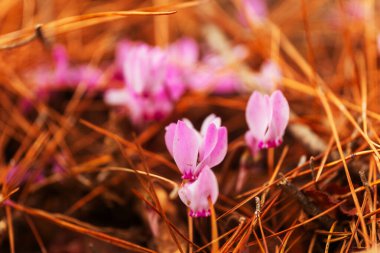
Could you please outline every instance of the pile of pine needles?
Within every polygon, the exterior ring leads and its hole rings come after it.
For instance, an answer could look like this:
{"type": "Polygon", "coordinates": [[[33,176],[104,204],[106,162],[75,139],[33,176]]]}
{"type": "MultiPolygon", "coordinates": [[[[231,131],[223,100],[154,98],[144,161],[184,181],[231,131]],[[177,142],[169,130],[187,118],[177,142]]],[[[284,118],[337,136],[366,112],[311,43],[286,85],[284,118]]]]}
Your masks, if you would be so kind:
{"type": "MultiPolygon", "coordinates": [[[[0,240],[2,252],[273,252],[327,252],[376,251],[379,238],[377,216],[379,210],[377,201],[380,167],[379,131],[380,116],[377,37],[379,22],[377,12],[380,6],[373,0],[358,1],[369,6],[369,16],[355,21],[343,8],[347,1],[307,0],[269,1],[268,20],[264,27],[252,27],[239,20],[240,1],[177,1],[173,3],[165,0],[143,1],[69,1],[2,0],[0,4],[0,179],[1,188],[0,240]],[[291,117],[283,143],[279,148],[262,151],[259,157],[242,165],[242,157],[245,151],[244,134],[247,129],[244,113],[249,94],[219,95],[189,92],[176,104],[174,112],[162,122],[154,122],[143,128],[133,127],[127,119],[116,114],[96,95],[90,96],[79,87],[74,91],[61,93],[54,104],[39,100],[29,87],[24,73],[43,64],[51,64],[51,49],[54,44],[63,44],[68,50],[71,62],[90,64],[101,67],[112,61],[117,42],[126,38],[163,46],[183,36],[191,37],[225,54],[234,45],[244,45],[249,53],[246,60],[230,67],[238,71],[257,71],[262,62],[269,58],[279,63],[284,75],[280,87],[290,103],[291,117]],[[220,194],[215,206],[216,218],[189,218],[185,207],[176,195],[179,172],[164,145],[164,128],[169,123],[186,116],[198,126],[209,113],[220,115],[229,131],[228,154],[223,163],[214,169],[219,182],[220,194]],[[25,114],[19,105],[24,98],[31,101],[35,113],[25,114]],[[64,170],[54,174],[52,167],[57,162],[64,170]],[[160,232],[154,235],[149,228],[157,225],[160,232]],[[214,224],[218,226],[218,233],[211,233],[214,224]],[[242,190],[236,191],[236,184],[241,184],[242,190]]],[[[105,86],[109,80],[105,72],[103,80],[105,86]]]]}

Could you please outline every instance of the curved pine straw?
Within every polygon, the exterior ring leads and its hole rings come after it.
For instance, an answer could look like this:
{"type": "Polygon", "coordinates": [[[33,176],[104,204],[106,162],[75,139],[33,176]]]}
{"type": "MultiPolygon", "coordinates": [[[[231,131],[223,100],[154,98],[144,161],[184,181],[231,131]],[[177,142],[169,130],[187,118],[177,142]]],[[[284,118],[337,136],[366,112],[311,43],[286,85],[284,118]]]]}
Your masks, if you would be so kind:
{"type": "Polygon", "coordinates": [[[337,221],[335,221],[331,227],[329,232],[325,248],[325,253],[327,253],[328,252],[331,240],[332,234],[334,231],[336,224],[337,226],[337,221]]]}
{"type": "Polygon", "coordinates": [[[0,49],[6,49],[15,47],[23,45],[32,41],[42,36],[46,38],[56,35],[95,25],[106,22],[112,21],[123,18],[131,16],[142,15],[167,15],[175,13],[175,11],[135,11],[119,11],[103,12],[87,14],[63,18],[58,20],[52,21],[45,24],[40,24],[32,28],[27,28],[7,34],[0,36],[0,49]]]}
{"type": "Polygon", "coordinates": [[[177,3],[143,8],[134,10],[122,11],[113,11],[84,14],[76,16],[67,17],[49,22],[45,24],[39,24],[32,28],[26,28],[0,36],[0,49],[6,49],[24,45],[38,38],[40,39],[76,30],[95,25],[120,19],[132,16],[149,16],[168,15],[176,13],[176,10],[192,7],[198,5],[200,1],[189,1],[184,3],[177,3]],[[166,9],[177,9],[175,10],[164,10],[166,9]]]}
{"type": "Polygon", "coordinates": [[[143,171],[132,169],[120,167],[108,167],[100,170],[105,171],[120,171],[130,173],[135,173],[157,179],[170,185],[174,188],[172,189],[175,190],[178,188],[178,184],[175,182],[171,180],[161,176],[143,171]]]}

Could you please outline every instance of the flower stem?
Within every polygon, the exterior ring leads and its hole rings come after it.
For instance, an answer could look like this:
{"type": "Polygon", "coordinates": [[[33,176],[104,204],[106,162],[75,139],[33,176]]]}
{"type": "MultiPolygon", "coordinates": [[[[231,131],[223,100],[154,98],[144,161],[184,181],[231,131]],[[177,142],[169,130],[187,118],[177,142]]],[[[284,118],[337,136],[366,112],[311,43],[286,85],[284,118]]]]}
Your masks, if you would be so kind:
{"type": "Polygon", "coordinates": [[[193,244],[192,246],[193,240],[193,219],[189,214],[188,217],[188,232],[189,240],[191,243],[189,245],[189,253],[192,253],[193,251],[193,244]]]}
{"type": "Polygon", "coordinates": [[[208,198],[209,204],[209,206],[211,214],[211,224],[212,242],[212,253],[217,253],[219,252],[218,233],[216,218],[215,209],[210,197],[208,198]]]}

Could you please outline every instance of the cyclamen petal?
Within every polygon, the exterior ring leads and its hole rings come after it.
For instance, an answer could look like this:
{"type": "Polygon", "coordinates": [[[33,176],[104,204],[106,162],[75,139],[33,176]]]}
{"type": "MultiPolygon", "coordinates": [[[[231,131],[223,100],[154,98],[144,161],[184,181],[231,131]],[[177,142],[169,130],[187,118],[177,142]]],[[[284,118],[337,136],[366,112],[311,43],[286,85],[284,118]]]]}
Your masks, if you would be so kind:
{"type": "Polygon", "coordinates": [[[158,47],[153,47],[143,43],[127,41],[119,44],[117,51],[117,62],[118,66],[122,71],[123,77],[128,87],[136,93],[140,95],[155,94],[163,89],[167,78],[168,64],[168,60],[167,53],[162,49],[158,47]]]}
{"type": "Polygon", "coordinates": [[[263,95],[259,92],[255,91],[249,99],[246,110],[246,120],[248,124],[251,133],[253,137],[258,138],[256,139],[264,138],[266,132],[270,123],[271,116],[272,110],[270,103],[270,99],[268,95],[263,95]]]}
{"type": "Polygon", "coordinates": [[[194,171],[196,167],[197,160],[199,148],[199,143],[196,131],[192,128],[182,121],[178,121],[175,132],[174,136],[173,145],[173,157],[179,169],[183,175],[183,179],[194,179],[194,171]]]}
{"type": "Polygon", "coordinates": [[[192,182],[188,182],[182,185],[178,193],[181,200],[184,204],[190,208],[190,212],[189,215],[193,217],[205,217],[210,215],[209,198],[214,205],[218,197],[219,192],[217,179],[212,171],[209,167],[205,167],[199,175],[198,179],[192,182]]]}
{"type": "Polygon", "coordinates": [[[175,101],[179,99],[184,93],[186,89],[186,87],[184,81],[182,70],[177,66],[171,65],[169,65],[166,74],[167,74],[166,79],[167,88],[166,90],[170,96],[171,99],[175,101]]]}
{"type": "Polygon", "coordinates": [[[203,138],[199,132],[195,129],[192,123],[189,119],[185,118],[182,119],[182,120],[189,128],[193,129],[197,136],[198,142],[200,146],[202,143],[203,138]]]}
{"type": "Polygon", "coordinates": [[[218,131],[217,127],[213,124],[210,124],[206,131],[205,135],[201,135],[204,137],[201,144],[199,151],[199,159],[200,161],[204,160],[205,157],[208,157],[214,148],[217,142],[218,138],[218,131]]]}
{"type": "Polygon", "coordinates": [[[227,129],[224,127],[220,127],[218,130],[217,137],[217,141],[213,147],[209,147],[211,150],[211,152],[201,160],[196,169],[196,173],[198,173],[206,166],[211,168],[221,163],[225,157],[227,153],[228,144],[227,129]]]}
{"type": "Polygon", "coordinates": [[[165,137],[165,143],[168,149],[169,153],[173,156],[173,145],[176,128],[176,124],[174,123],[172,123],[166,127],[165,130],[166,130],[165,137]]]}
{"type": "Polygon", "coordinates": [[[189,127],[195,130],[195,129],[192,123],[189,119],[185,118],[184,117],[182,121],[189,127]]]}
{"type": "Polygon", "coordinates": [[[199,48],[197,42],[191,38],[185,38],[187,37],[180,39],[174,43],[168,48],[170,60],[171,61],[184,67],[192,67],[197,63],[199,56],[199,48]],[[178,57],[181,56],[180,58],[178,57]]]}
{"type": "Polygon", "coordinates": [[[220,127],[218,131],[218,139],[216,144],[209,156],[204,159],[206,159],[206,163],[209,167],[213,167],[221,163],[225,157],[227,152],[228,144],[228,139],[227,128],[225,127],[220,127]]]}
{"type": "Polygon", "coordinates": [[[250,130],[246,133],[245,138],[247,144],[251,149],[253,156],[261,149],[265,148],[276,147],[280,145],[287,125],[289,120],[289,113],[290,111],[288,103],[282,92],[277,90],[271,96],[263,95],[255,91],[251,96],[248,103],[246,111],[246,119],[250,130]]]}
{"type": "Polygon", "coordinates": [[[221,125],[221,121],[220,117],[218,117],[214,114],[210,114],[210,115],[206,117],[202,124],[201,128],[201,132],[202,136],[205,136],[206,134],[206,132],[210,124],[214,123],[216,127],[220,127],[221,125]]]}
{"type": "Polygon", "coordinates": [[[271,146],[271,142],[273,147],[280,145],[282,141],[282,136],[284,135],[287,124],[288,124],[290,111],[288,103],[282,92],[277,90],[272,94],[270,99],[271,105],[273,109],[271,123],[268,130],[267,135],[267,141],[269,146],[271,146]]]}

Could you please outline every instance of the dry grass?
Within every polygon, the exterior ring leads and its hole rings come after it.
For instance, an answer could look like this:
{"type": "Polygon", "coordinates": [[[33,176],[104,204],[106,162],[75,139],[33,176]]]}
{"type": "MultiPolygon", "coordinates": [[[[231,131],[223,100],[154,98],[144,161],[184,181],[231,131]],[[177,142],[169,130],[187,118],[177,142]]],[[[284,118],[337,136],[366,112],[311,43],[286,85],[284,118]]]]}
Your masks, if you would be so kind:
{"type": "Polygon", "coordinates": [[[379,22],[377,15],[380,6],[376,1],[364,0],[373,14],[364,21],[354,21],[344,11],[345,1],[297,0],[270,1],[270,21],[263,27],[247,27],[238,22],[237,15],[240,1],[125,1],[66,1],[2,0],[0,4],[0,180],[1,187],[0,241],[2,252],[285,252],[348,252],[355,251],[376,252],[379,238],[377,215],[380,210],[377,203],[380,166],[379,132],[380,120],[377,38],[379,22]],[[52,104],[37,99],[24,73],[43,64],[50,64],[51,45],[59,43],[67,47],[71,62],[91,64],[105,69],[102,81],[103,88],[111,82],[106,68],[112,61],[116,44],[125,37],[163,46],[182,36],[189,36],[210,47],[226,58],[230,57],[232,45],[242,44],[248,48],[249,54],[245,61],[231,64],[250,90],[257,89],[249,78],[264,59],[271,58],[279,62],[285,76],[281,88],[288,99],[293,114],[282,147],[265,151],[255,161],[245,158],[244,133],[247,129],[243,114],[249,93],[221,96],[188,92],[176,105],[175,111],[163,122],[153,123],[143,129],[136,129],[106,106],[98,95],[85,93],[80,86],[73,92],[63,94],[52,104]],[[229,130],[229,148],[225,161],[215,169],[220,187],[220,195],[210,218],[194,219],[187,217],[187,211],[176,195],[179,171],[166,150],[163,139],[164,128],[169,122],[188,116],[197,126],[211,111],[219,115],[229,130]],[[241,192],[235,191],[241,164],[247,167],[241,192]],[[25,115],[19,104],[22,99],[30,100],[35,111],[25,115]],[[160,234],[153,235],[149,228],[156,212],[160,234]],[[61,174],[52,173],[53,160],[65,168],[61,174]],[[344,23],[340,26],[332,25],[331,16],[332,11],[344,23]],[[37,180],[41,171],[46,177],[37,180]]]}

